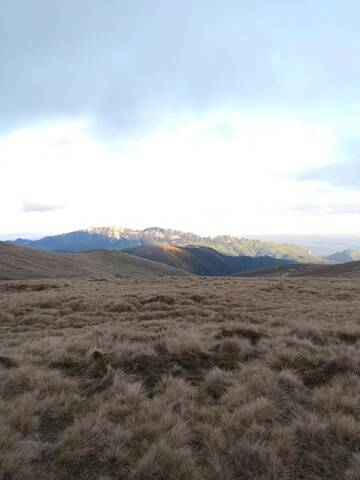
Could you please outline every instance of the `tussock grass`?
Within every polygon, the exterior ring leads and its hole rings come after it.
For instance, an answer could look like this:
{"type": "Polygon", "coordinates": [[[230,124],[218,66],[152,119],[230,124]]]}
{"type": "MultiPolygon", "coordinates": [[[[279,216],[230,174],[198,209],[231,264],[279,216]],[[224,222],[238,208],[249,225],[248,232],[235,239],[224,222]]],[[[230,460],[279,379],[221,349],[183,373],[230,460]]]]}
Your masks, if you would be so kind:
{"type": "Polygon", "coordinates": [[[265,279],[164,278],[145,279],[94,280],[0,281],[0,480],[119,480],[289,480],[358,479],[360,468],[360,317],[360,288],[356,280],[287,279],[282,281],[265,279]]]}

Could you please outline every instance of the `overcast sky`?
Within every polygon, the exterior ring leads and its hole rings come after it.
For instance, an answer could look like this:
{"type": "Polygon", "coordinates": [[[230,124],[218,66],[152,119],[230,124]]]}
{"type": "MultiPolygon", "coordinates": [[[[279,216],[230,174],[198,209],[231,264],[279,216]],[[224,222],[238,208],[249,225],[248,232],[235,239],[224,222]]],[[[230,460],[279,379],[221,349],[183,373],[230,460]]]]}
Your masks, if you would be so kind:
{"type": "Polygon", "coordinates": [[[4,238],[19,234],[54,233],[94,226],[118,225],[139,228],[162,226],[209,234],[226,233],[240,235],[271,233],[360,233],[360,2],[356,0],[181,0],[61,0],[0,0],[0,237],[4,238]]]}

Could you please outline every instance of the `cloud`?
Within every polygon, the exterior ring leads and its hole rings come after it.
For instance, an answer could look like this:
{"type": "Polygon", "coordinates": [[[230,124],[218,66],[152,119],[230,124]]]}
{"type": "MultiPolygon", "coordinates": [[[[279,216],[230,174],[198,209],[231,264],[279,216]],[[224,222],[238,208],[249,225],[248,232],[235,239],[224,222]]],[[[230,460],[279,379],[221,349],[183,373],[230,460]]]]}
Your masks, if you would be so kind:
{"type": "Polygon", "coordinates": [[[0,52],[1,64],[0,97],[0,130],[4,131],[43,120],[88,117],[93,120],[96,131],[104,134],[120,136],[174,120],[178,117],[221,108],[240,109],[256,108],[275,109],[312,108],[324,103],[353,105],[360,96],[358,81],[360,73],[360,60],[357,47],[360,41],[360,3],[356,0],[337,1],[327,0],[294,2],[259,0],[244,3],[237,0],[185,0],[178,2],[163,0],[110,0],[103,2],[85,0],[53,2],[37,0],[4,0],[0,4],[0,52]]]}
{"type": "Polygon", "coordinates": [[[35,212],[39,213],[55,211],[60,210],[66,208],[65,205],[52,204],[44,203],[29,201],[24,201],[23,204],[22,211],[27,213],[30,212],[35,212]]]}
{"type": "Polygon", "coordinates": [[[332,155],[336,145],[333,140],[332,132],[299,122],[281,121],[271,117],[263,118],[247,116],[207,115],[176,128],[169,127],[134,142],[119,152],[89,135],[86,123],[63,123],[51,126],[20,130],[0,140],[0,152],[3,187],[0,191],[0,213],[3,232],[30,231],[64,232],[94,225],[118,225],[141,228],[156,225],[209,234],[228,233],[238,235],[257,232],[322,231],[333,228],[351,231],[357,228],[355,205],[360,205],[360,191],[343,191],[315,180],[299,181],[297,177],[305,171],[319,169],[334,163],[332,155]],[[345,215],[346,211],[329,212],[325,206],[344,206],[351,215],[345,215]],[[28,213],[66,205],[68,208],[41,214],[28,213]],[[27,212],[24,208],[23,199],[27,201],[27,212]]]}

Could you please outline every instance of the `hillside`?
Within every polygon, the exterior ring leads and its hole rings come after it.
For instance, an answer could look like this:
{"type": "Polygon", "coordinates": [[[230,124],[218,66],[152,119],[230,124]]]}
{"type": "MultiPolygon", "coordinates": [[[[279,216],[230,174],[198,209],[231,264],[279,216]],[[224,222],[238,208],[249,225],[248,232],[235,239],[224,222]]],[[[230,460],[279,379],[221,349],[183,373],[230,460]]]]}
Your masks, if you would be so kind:
{"type": "Polygon", "coordinates": [[[325,258],[330,261],[334,262],[339,263],[351,262],[360,260],[360,251],[347,249],[343,251],[335,253],[326,257],[325,258]]]}
{"type": "Polygon", "coordinates": [[[336,277],[353,278],[355,279],[360,278],[360,261],[355,261],[341,264],[331,265],[313,265],[305,267],[303,271],[299,274],[303,276],[320,277],[336,277]]]}
{"type": "Polygon", "coordinates": [[[115,252],[104,250],[99,250],[76,254],[61,254],[29,249],[0,242],[0,279],[20,279],[90,277],[102,277],[109,278],[126,275],[186,275],[186,273],[177,269],[121,252],[115,252]]]}
{"type": "Polygon", "coordinates": [[[126,252],[139,257],[163,263],[170,266],[183,269],[184,270],[198,275],[211,276],[220,276],[262,268],[289,264],[290,262],[286,260],[276,259],[269,257],[258,257],[236,256],[225,255],[211,248],[191,245],[185,247],[164,244],[160,245],[141,246],[125,250],[126,252]]]}
{"type": "Polygon", "coordinates": [[[275,258],[291,260],[298,262],[313,263],[320,263],[325,260],[312,254],[310,250],[294,244],[256,240],[224,235],[213,237],[203,237],[192,233],[182,232],[177,230],[157,228],[149,228],[142,230],[136,230],[113,227],[93,228],[57,235],[45,237],[39,240],[16,239],[13,243],[20,246],[59,252],[78,252],[96,249],[120,250],[147,245],[169,244],[182,246],[191,245],[199,245],[211,248],[227,255],[259,257],[268,256],[275,258]]]}
{"type": "Polygon", "coordinates": [[[360,279],[360,261],[350,262],[333,265],[296,264],[292,264],[283,266],[277,266],[269,268],[262,268],[257,270],[241,273],[238,276],[255,277],[314,277],[339,278],[360,279]]]}

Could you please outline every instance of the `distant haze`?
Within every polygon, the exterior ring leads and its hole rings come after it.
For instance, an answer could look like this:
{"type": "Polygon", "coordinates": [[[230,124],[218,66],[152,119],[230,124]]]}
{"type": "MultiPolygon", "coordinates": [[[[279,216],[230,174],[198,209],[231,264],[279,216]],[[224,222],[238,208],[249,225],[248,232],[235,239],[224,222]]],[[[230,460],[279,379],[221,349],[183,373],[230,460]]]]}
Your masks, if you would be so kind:
{"type": "MultiPolygon", "coordinates": [[[[298,245],[307,248],[316,256],[326,256],[345,250],[355,250],[360,251],[360,235],[352,234],[345,235],[345,234],[306,235],[300,234],[262,234],[260,233],[256,235],[247,235],[246,238],[283,243],[289,243],[298,245]]],[[[63,232],[31,233],[25,232],[12,234],[7,233],[0,235],[0,240],[14,240],[21,238],[31,240],[37,240],[56,233],[65,233],[63,232]]],[[[221,233],[226,235],[226,231],[221,233]]]]}
{"type": "MultiPolygon", "coordinates": [[[[337,252],[349,249],[354,250],[360,250],[360,235],[293,235],[279,234],[281,235],[271,234],[264,235],[258,234],[255,239],[260,239],[284,243],[290,242],[307,247],[316,255],[321,256],[327,256],[337,252]]],[[[248,238],[255,238],[251,236],[248,238]]]]}
{"type": "Polygon", "coordinates": [[[224,1],[207,0],[172,2],[162,0],[84,1],[2,0],[0,7],[0,145],[1,179],[0,200],[0,238],[19,236],[26,232],[28,237],[38,232],[57,233],[85,228],[91,225],[121,225],[137,228],[156,226],[194,232],[203,235],[229,234],[236,235],[360,234],[360,125],[358,119],[360,96],[360,3],[356,0],[327,0],[292,2],[282,0],[224,1]]]}

